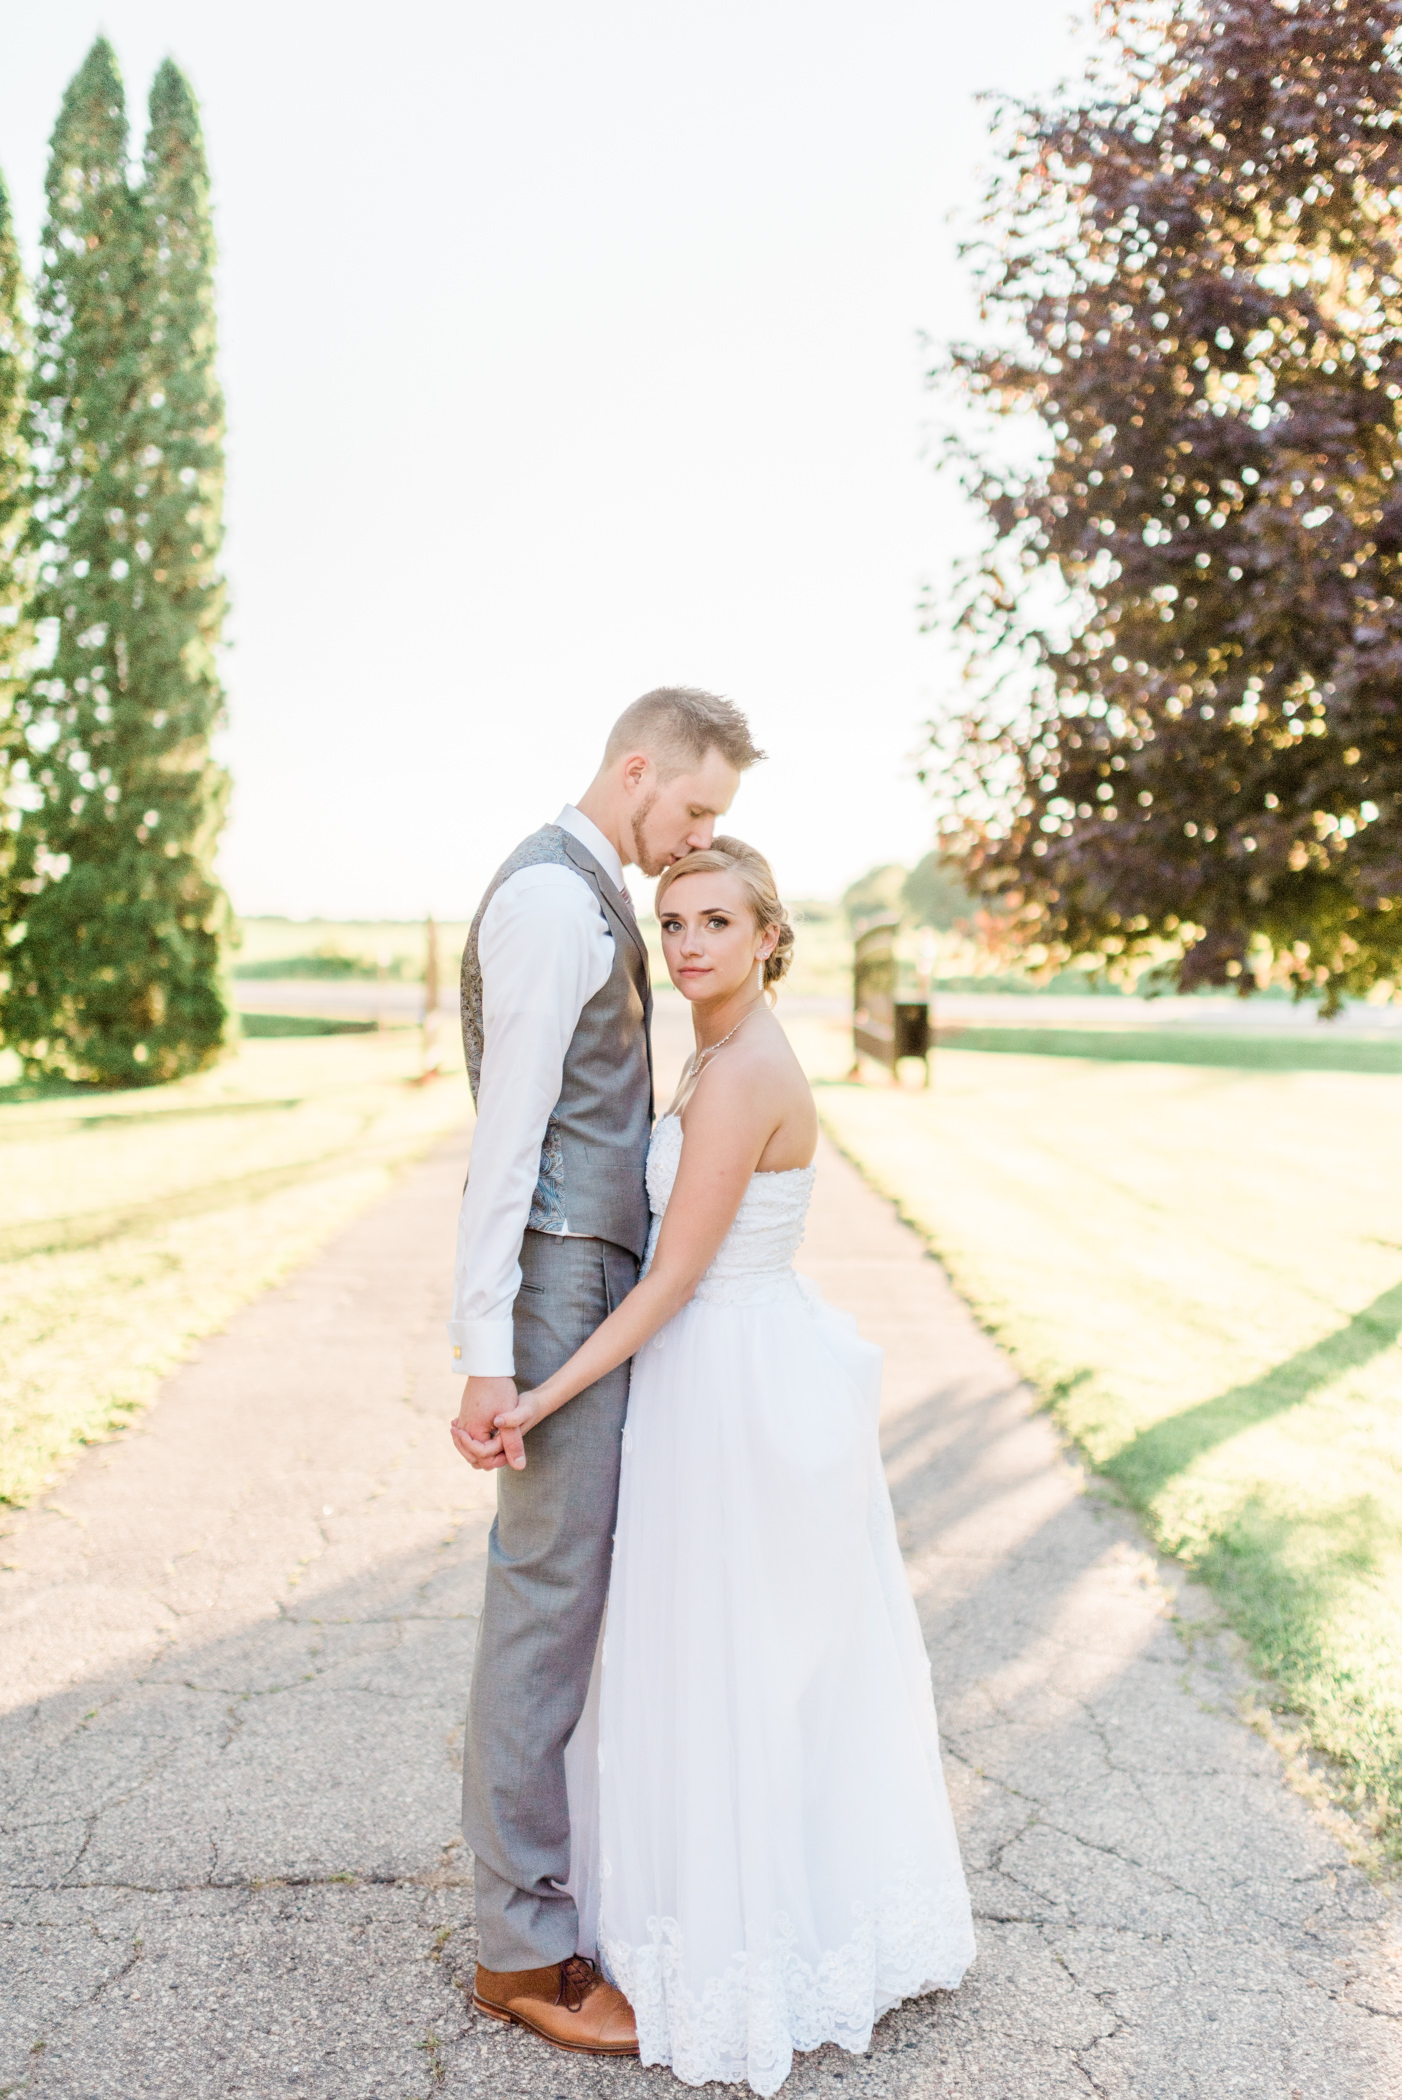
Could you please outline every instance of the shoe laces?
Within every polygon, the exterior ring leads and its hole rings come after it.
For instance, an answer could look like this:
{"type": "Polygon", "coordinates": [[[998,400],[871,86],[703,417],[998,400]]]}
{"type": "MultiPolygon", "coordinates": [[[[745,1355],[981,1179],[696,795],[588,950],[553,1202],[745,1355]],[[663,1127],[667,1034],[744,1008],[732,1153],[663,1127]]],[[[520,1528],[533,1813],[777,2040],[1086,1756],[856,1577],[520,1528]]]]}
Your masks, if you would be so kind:
{"type": "Polygon", "coordinates": [[[594,1964],[590,1959],[576,1954],[560,1964],[559,1986],[555,2003],[571,2012],[579,2012],[585,1999],[596,1986],[599,1981],[594,1964]]]}

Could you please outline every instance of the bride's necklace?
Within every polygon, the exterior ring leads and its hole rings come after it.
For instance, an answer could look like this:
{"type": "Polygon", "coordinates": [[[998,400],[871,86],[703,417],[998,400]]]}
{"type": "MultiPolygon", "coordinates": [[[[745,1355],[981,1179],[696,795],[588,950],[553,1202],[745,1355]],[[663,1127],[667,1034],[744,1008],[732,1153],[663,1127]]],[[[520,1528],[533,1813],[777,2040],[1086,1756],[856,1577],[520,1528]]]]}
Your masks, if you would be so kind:
{"type": "Polygon", "coordinates": [[[704,1047],[694,1053],[689,1065],[687,1073],[688,1082],[696,1077],[703,1067],[705,1060],[712,1056],[728,1043],[751,1016],[755,1007],[751,1007],[725,1036],[715,1043],[704,1047]]]}

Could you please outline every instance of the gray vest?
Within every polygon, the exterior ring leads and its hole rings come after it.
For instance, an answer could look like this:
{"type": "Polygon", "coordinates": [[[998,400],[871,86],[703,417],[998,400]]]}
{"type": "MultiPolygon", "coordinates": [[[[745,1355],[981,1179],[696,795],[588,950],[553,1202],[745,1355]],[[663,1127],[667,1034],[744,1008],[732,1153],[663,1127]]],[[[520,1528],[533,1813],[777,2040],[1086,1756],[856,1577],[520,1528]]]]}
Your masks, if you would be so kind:
{"type": "Polygon", "coordinates": [[[608,1239],[642,1257],[650,1225],[644,1173],[653,1111],[650,1023],[652,1007],[646,949],[641,934],[605,870],[585,846],[557,825],[548,824],[517,847],[492,878],[472,923],[462,961],[461,1012],[467,1068],[475,1100],[480,1078],[483,1044],[483,1004],[478,942],[483,913],[501,883],[521,868],[548,862],[574,869],[592,888],[613,936],[614,956],[609,978],[583,1008],[565,1057],[560,1095],[547,1125],[528,1228],[608,1239]]]}

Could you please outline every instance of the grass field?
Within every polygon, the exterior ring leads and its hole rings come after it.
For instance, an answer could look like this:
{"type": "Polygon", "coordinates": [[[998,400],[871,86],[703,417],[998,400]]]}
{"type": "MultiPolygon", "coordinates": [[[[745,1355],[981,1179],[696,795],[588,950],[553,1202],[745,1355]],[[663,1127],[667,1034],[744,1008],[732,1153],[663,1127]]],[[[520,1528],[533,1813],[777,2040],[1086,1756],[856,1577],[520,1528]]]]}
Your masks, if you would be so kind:
{"type": "MultiPolygon", "coordinates": [[[[423,922],[298,921],[280,918],[239,921],[240,944],[232,959],[236,980],[259,980],[285,976],[321,977],[339,975],[373,978],[382,967],[389,978],[421,980],[424,966],[425,938],[423,922]]],[[[791,992],[799,996],[848,995],[851,984],[851,943],[843,923],[834,916],[799,920],[795,963],[789,980],[791,992]]],[[[440,980],[451,996],[469,922],[452,920],[438,925],[440,980]]],[[[658,926],[645,898],[649,889],[634,873],[634,887],[643,901],[639,919],[650,951],[654,982],[666,983],[658,926]]]]}
{"type": "MultiPolygon", "coordinates": [[[[1332,1761],[1341,1790],[1396,1854],[1402,1849],[1402,1079],[1381,1074],[1111,1061],[941,1049],[929,1093],[839,1083],[851,1055],[845,1029],[799,1018],[791,1028],[818,1086],[827,1130],[920,1229],[982,1319],[1005,1343],[1088,1457],[1145,1516],[1156,1539],[1214,1586],[1256,1660],[1332,1761]]],[[[1280,1050],[1262,1042],[1262,1064],[1280,1050]]]]}
{"type": "MultiPolygon", "coordinates": [[[[232,957],[233,974],[246,1000],[257,980],[305,977],[309,979],[348,978],[422,981],[425,952],[423,921],[348,921],[251,918],[239,921],[239,944],[232,957]]],[[[847,923],[835,907],[820,903],[794,905],[797,940],[787,988],[795,997],[851,997],[852,943],[847,923]]],[[[968,941],[945,935],[940,946],[935,978],[949,989],[1021,991],[1034,1000],[1036,989],[1026,976],[1007,972],[970,975],[978,956],[968,941]]],[[[452,992],[469,921],[441,921],[437,928],[441,984],[452,992]]],[[[655,983],[666,981],[659,932],[650,904],[651,886],[633,871],[629,876],[640,907],[638,918],[649,947],[655,983]]],[[[899,942],[904,980],[912,982],[920,936],[908,928],[899,942]]],[[[1089,989],[1084,972],[1067,971],[1050,988],[1064,992],[1089,989]]]]}
{"type": "Polygon", "coordinates": [[[0,1499],[21,1504],[51,1483],[77,1446],[118,1429],[147,1403],[161,1378],[238,1308],[305,1258],[386,1188],[395,1170],[471,1111],[461,1070],[420,1087],[417,1030],[247,1042],[213,1072],[165,1087],[109,1095],[76,1089],[25,1100],[23,1087],[0,1087],[0,1499]]]}
{"type": "MultiPolygon", "coordinates": [[[[417,980],[423,975],[426,942],[424,921],[367,921],[295,920],[284,918],[249,918],[238,921],[239,943],[231,958],[234,978],[263,978],[285,975],[338,975],[324,966],[339,959],[347,975],[375,976],[382,967],[390,977],[417,980]]],[[[452,984],[468,929],[467,922],[441,922],[438,927],[440,970],[446,984],[452,984]]]]}

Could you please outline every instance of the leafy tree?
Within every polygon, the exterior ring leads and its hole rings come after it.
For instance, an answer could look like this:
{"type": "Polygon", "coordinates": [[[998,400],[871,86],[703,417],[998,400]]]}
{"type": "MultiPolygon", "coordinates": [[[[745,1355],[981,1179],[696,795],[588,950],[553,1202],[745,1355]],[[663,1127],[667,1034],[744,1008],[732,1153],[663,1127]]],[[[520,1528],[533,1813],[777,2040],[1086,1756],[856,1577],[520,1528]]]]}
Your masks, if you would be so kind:
{"type": "Polygon", "coordinates": [[[28,511],[27,456],[23,430],[29,347],[23,274],[6,187],[0,176],[0,930],[10,921],[12,904],[13,825],[19,814],[10,807],[8,788],[17,757],[16,691],[24,663],[29,631],[25,617],[25,563],[22,548],[28,511]]]}
{"type": "Polygon", "coordinates": [[[130,187],[123,91],[111,47],[99,37],[66,94],[53,140],[38,317],[32,425],[36,470],[33,533],[41,566],[34,607],[48,659],[21,698],[38,794],[19,831],[18,870],[26,900],[22,935],[13,948],[4,1029],[31,1071],[114,1085],[160,1080],[200,1068],[218,1054],[228,1024],[218,965],[227,905],[208,871],[226,787],[208,752],[222,702],[213,663],[222,603],[215,567],[220,529],[222,406],[213,375],[214,335],[207,177],[194,102],[175,67],[163,66],[153,89],[144,185],[130,187]]]}
{"type": "Polygon", "coordinates": [[[842,898],[842,906],[850,926],[863,919],[886,913],[900,913],[903,908],[903,890],[907,875],[906,869],[898,864],[883,864],[873,868],[846,889],[842,898]]]}
{"type": "Polygon", "coordinates": [[[976,688],[951,737],[944,843],[982,888],[1002,894],[1034,956],[1100,955],[1120,975],[1160,960],[1181,987],[1281,978],[1336,1005],[1402,973],[1402,513],[1398,405],[1402,395],[1402,134],[1397,9],[1374,0],[1105,0],[1105,48],[1078,94],[1008,113],[977,266],[994,345],[956,350],[952,366],[979,405],[1041,431],[1038,458],[1024,469],[970,447],[965,471],[994,528],[990,555],[968,582],[960,617],[976,688]]]}
{"type": "Polygon", "coordinates": [[[905,879],[901,893],[901,900],[907,916],[917,925],[948,931],[961,921],[972,921],[978,906],[957,876],[946,865],[937,851],[923,857],[905,879]]]}

